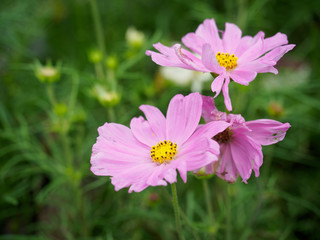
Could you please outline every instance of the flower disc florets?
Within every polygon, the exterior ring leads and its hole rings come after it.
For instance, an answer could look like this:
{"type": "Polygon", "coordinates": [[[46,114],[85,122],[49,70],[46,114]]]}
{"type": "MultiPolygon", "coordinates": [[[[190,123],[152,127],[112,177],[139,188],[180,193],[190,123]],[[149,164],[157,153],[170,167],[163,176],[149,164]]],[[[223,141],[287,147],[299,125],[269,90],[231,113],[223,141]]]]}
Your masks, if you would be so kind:
{"type": "Polygon", "coordinates": [[[221,67],[226,67],[224,68],[228,71],[233,69],[237,67],[237,59],[238,59],[234,54],[230,55],[229,53],[218,52],[216,55],[216,58],[218,62],[221,67]]]}
{"type": "Polygon", "coordinates": [[[170,162],[177,153],[177,144],[170,141],[169,141],[163,140],[165,141],[161,141],[156,145],[152,146],[151,151],[151,156],[154,162],[161,163],[159,164],[170,162]]]}
{"type": "Polygon", "coordinates": [[[232,137],[233,133],[230,128],[230,127],[228,128],[222,132],[219,133],[213,137],[213,140],[217,141],[220,144],[226,143],[230,142],[230,141],[232,137]]]}

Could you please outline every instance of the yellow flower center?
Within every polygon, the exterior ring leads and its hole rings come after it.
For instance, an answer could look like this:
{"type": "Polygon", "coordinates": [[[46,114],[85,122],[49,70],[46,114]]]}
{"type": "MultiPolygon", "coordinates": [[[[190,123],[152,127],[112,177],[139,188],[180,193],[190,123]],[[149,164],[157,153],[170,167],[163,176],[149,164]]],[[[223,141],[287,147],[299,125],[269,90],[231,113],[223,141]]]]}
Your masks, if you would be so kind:
{"type": "Polygon", "coordinates": [[[216,54],[216,58],[218,62],[221,67],[225,67],[227,71],[234,69],[237,65],[237,59],[238,59],[234,54],[230,55],[229,53],[223,53],[219,52],[216,54]]]}
{"type": "Polygon", "coordinates": [[[154,162],[161,164],[165,162],[166,163],[170,162],[177,153],[177,144],[170,141],[163,140],[165,141],[161,141],[155,145],[151,147],[151,158],[152,158],[154,162]]]}

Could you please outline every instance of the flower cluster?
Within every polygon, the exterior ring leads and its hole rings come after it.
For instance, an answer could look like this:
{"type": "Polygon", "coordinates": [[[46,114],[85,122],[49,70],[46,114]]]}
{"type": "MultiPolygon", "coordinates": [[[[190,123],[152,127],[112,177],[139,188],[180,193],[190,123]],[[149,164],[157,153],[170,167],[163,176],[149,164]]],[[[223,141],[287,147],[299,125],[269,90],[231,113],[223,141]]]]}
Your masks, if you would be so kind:
{"type": "MultiPolygon", "coordinates": [[[[91,159],[91,171],[97,175],[110,176],[116,191],[129,186],[129,192],[139,192],[150,186],[166,185],[177,182],[177,171],[183,181],[187,182],[187,172],[195,172],[205,168],[205,174],[215,174],[219,177],[229,182],[235,182],[240,175],[243,182],[247,182],[253,170],[257,178],[263,161],[262,145],[270,145],[282,140],[291,124],[267,119],[247,121],[239,114],[229,114],[216,110],[213,97],[203,96],[196,92],[185,96],[179,94],[173,97],[168,106],[166,116],[156,107],[145,105],[140,106],[140,110],[144,113],[145,118],[141,116],[131,119],[130,128],[116,123],[106,123],[98,129],[99,136],[93,147],[91,159]],[[205,120],[206,124],[199,124],[201,117],[205,120]]],[[[201,72],[206,72],[217,76],[211,84],[211,88],[216,98],[222,90],[226,107],[230,112],[232,108],[228,87],[231,80],[243,85],[247,85],[256,78],[257,73],[269,72],[277,74],[276,63],[285,53],[294,48],[294,44],[289,44],[285,34],[278,33],[267,39],[262,31],[253,36],[242,36],[241,30],[234,24],[226,23],[225,30],[220,37],[214,18],[203,21],[194,33],[189,33],[181,39],[183,43],[191,52],[176,44],[171,47],[167,47],[159,43],[153,45],[159,52],[149,51],[145,53],[151,57],[153,61],[162,66],[176,67],[201,72]]]]}

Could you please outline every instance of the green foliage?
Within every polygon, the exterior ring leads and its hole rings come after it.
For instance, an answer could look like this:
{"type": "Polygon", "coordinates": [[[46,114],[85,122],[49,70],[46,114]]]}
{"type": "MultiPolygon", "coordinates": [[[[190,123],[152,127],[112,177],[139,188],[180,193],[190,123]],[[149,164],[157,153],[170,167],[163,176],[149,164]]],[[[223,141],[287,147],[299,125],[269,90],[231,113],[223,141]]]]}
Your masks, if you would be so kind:
{"type": "MultiPolygon", "coordinates": [[[[170,44],[179,41],[183,35],[194,30],[206,18],[215,18],[220,29],[227,22],[234,22],[240,26],[244,35],[252,35],[261,30],[265,31],[268,37],[278,32],[287,33],[289,42],[298,45],[278,63],[279,75],[261,74],[247,87],[230,83],[230,91],[235,113],[240,113],[248,120],[271,118],[292,124],[284,142],[264,148],[264,160],[259,179],[252,176],[246,184],[239,182],[231,185],[214,176],[208,179],[199,179],[190,174],[186,185],[179,180],[177,186],[182,216],[184,233],[187,239],[318,239],[317,232],[320,220],[320,165],[319,161],[320,73],[319,43],[320,5],[317,0],[299,1],[278,0],[200,1],[167,0],[161,1],[136,0],[132,1],[72,0],[17,1],[1,0],[0,5],[0,105],[0,240],[15,239],[108,239],[177,239],[171,202],[170,189],[165,187],[149,188],[140,193],[128,194],[126,189],[115,192],[108,178],[95,176],[90,171],[91,148],[97,137],[97,128],[107,122],[116,122],[128,125],[132,117],[142,115],[137,106],[150,103],[165,111],[170,98],[177,93],[189,94],[189,87],[179,87],[168,83],[159,73],[158,66],[145,56],[145,50],[152,49],[152,44],[159,41],[170,44]],[[209,197],[213,210],[213,222],[208,214],[202,181],[207,181],[211,193],[209,197]],[[131,42],[126,42],[126,31],[131,25],[144,34],[131,42]],[[58,68],[58,74],[50,78],[37,71],[45,65],[58,68]]],[[[203,94],[212,95],[209,82],[203,85],[203,94]]],[[[222,97],[217,97],[217,106],[223,109],[222,97]]]]}

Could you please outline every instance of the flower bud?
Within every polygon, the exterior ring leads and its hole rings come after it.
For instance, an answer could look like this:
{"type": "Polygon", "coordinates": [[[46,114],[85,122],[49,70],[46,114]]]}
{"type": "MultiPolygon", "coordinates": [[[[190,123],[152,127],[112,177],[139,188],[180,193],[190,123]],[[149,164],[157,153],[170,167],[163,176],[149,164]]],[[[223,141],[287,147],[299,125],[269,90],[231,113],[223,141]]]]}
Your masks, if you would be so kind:
{"type": "Polygon", "coordinates": [[[67,106],[63,103],[59,103],[55,105],[54,108],[54,112],[57,116],[62,117],[66,115],[64,114],[66,114],[68,110],[67,106]]]}
{"type": "Polygon", "coordinates": [[[269,115],[275,118],[279,118],[283,116],[284,114],[284,109],[281,104],[280,104],[276,102],[270,102],[270,103],[268,107],[268,111],[269,115]]]}
{"type": "Polygon", "coordinates": [[[137,30],[133,27],[129,27],[126,32],[126,40],[128,45],[133,48],[139,48],[143,45],[145,40],[145,36],[143,32],[137,30]]]}
{"type": "Polygon", "coordinates": [[[34,66],[34,71],[36,78],[42,82],[47,83],[52,83],[58,81],[60,78],[60,64],[56,64],[58,65],[55,67],[51,66],[50,62],[45,65],[47,66],[43,66],[39,63],[41,62],[36,62],[34,66]]]}
{"type": "Polygon", "coordinates": [[[97,63],[101,62],[103,58],[102,54],[99,50],[95,49],[94,49],[90,51],[89,50],[88,57],[89,61],[92,63],[97,63]]]}
{"type": "Polygon", "coordinates": [[[111,56],[107,57],[105,64],[107,68],[112,69],[112,70],[117,68],[118,64],[117,58],[114,56],[111,56]]]}
{"type": "Polygon", "coordinates": [[[121,98],[121,97],[118,92],[112,91],[108,91],[105,86],[104,86],[100,84],[96,84],[91,90],[91,92],[92,96],[96,98],[100,103],[102,106],[109,107],[113,106],[119,103],[121,98]]]}

